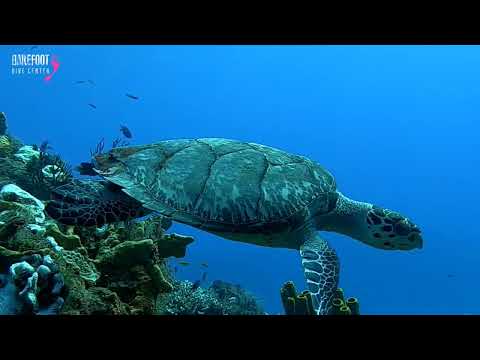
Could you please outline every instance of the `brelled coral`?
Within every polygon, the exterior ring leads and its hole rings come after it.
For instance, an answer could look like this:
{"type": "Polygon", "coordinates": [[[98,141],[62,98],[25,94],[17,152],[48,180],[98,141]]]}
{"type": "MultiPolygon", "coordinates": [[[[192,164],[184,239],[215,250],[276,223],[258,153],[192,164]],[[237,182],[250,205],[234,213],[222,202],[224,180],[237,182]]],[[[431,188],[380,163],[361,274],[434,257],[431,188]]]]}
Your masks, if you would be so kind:
{"type": "MultiPolygon", "coordinates": [[[[310,292],[306,290],[299,294],[296,292],[293,282],[289,281],[284,283],[280,291],[281,298],[284,309],[286,315],[315,315],[315,313],[310,292]]],[[[338,288],[332,301],[332,309],[330,315],[359,315],[359,302],[357,298],[351,297],[345,300],[344,293],[342,288],[338,288]]]]}
{"type": "Polygon", "coordinates": [[[359,308],[359,302],[357,298],[351,297],[345,300],[343,288],[338,288],[336,292],[335,296],[332,302],[332,315],[360,315],[359,308]]]}
{"type": "Polygon", "coordinates": [[[287,281],[289,282],[284,283],[280,291],[281,298],[284,309],[286,315],[315,315],[311,294],[309,291],[303,291],[302,293],[298,294],[292,281],[287,281]]]}

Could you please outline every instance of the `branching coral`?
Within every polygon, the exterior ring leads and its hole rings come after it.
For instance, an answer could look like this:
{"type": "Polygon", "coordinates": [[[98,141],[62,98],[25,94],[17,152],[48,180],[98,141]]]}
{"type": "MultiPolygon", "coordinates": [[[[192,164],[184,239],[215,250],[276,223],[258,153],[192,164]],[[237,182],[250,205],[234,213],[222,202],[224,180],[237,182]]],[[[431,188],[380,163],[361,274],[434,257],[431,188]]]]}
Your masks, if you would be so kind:
{"type": "Polygon", "coordinates": [[[173,283],[173,288],[171,292],[160,294],[157,301],[157,313],[163,315],[261,315],[265,314],[262,308],[254,297],[238,285],[232,284],[222,281],[217,280],[208,288],[197,287],[196,284],[188,281],[177,281],[173,283]]]}
{"type": "Polygon", "coordinates": [[[52,189],[67,183],[73,179],[71,166],[64,162],[59,155],[52,155],[46,152],[40,151],[38,157],[34,156],[30,158],[26,165],[26,172],[29,174],[32,194],[43,199],[48,199],[50,192],[52,189]]]}
{"type": "Polygon", "coordinates": [[[156,313],[162,315],[223,315],[227,313],[213,291],[202,288],[193,289],[193,284],[188,281],[180,281],[174,283],[172,292],[165,294],[160,294],[157,300],[157,306],[156,313]]]}

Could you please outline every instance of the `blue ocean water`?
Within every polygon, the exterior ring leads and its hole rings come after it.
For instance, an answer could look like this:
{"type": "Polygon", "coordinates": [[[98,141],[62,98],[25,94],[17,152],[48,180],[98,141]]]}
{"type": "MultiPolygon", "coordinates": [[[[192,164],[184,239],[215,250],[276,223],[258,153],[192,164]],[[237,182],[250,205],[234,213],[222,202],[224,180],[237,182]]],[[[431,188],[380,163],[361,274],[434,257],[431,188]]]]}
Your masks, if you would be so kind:
{"type": "MultiPolygon", "coordinates": [[[[30,51],[30,46],[0,46],[0,109],[8,116],[10,133],[29,144],[49,139],[55,151],[73,165],[89,159],[89,151],[103,136],[108,143],[118,136],[120,124],[128,125],[134,136],[133,145],[177,138],[222,137],[260,143],[309,157],[323,165],[335,175],[338,187],[346,196],[396,210],[409,217],[422,229],[425,248],[409,252],[383,251],[338,234],[325,234],[339,254],[341,262],[340,284],[348,295],[360,298],[362,314],[479,314],[478,289],[480,243],[476,229],[480,198],[478,188],[480,96],[480,47],[476,46],[41,46],[30,51]],[[56,54],[61,66],[49,82],[42,81],[42,76],[11,74],[11,56],[20,53],[56,54]],[[92,79],[96,86],[74,82],[92,79]],[[126,97],[126,93],[138,96],[139,101],[126,97]]],[[[283,313],[278,290],[285,281],[292,279],[300,290],[306,287],[299,256],[294,250],[267,248],[225,240],[177,223],[170,231],[194,236],[196,240],[188,249],[186,259],[193,264],[179,269],[179,277],[194,281],[202,275],[201,262],[208,262],[208,280],[220,279],[240,284],[259,298],[269,314],[283,313]]]]}

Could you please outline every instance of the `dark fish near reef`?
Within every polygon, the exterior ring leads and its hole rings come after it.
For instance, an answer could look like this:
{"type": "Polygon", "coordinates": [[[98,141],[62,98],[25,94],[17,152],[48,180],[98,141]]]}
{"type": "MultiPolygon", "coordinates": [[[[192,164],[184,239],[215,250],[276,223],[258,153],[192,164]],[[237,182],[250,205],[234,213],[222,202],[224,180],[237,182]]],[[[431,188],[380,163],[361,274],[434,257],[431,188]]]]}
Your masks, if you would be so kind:
{"type": "Polygon", "coordinates": [[[196,291],[200,286],[201,282],[202,281],[198,280],[194,282],[191,288],[192,291],[196,291]]]}
{"type": "Polygon", "coordinates": [[[201,267],[202,266],[206,268],[208,268],[208,263],[204,262],[206,263],[201,263],[201,267]]]}
{"type": "Polygon", "coordinates": [[[190,263],[186,261],[182,261],[178,263],[183,266],[187,266],[191,264],[190,263]]]}
{"type": "Polygon", "coordinates": [[[176,274],[178,272],[178,268],[176,265],[174,268],[174,273],[176,274]]]}
{"type": "Polygon", "coordinates": [[[126,126],[122,125],[121,124],[120,130],[125,137],[130,139],[130,138],[134,137],[133,136],[131,132],[126,126]]]}
{"type": "Polygon", "coordinates": [[[45,153],[49,150],[53,149],[48,140],[44,140],[40,145],[38,148],[40,152],[45,153]]]}
{"type": "Polygon", "coordinates": [[[138,97],[130,94],[126,94],[126,96],[132,99],[137,100],[140,98],[138,97]]]}
{"type": "Polygon", "coordinates": [[[93,170],[94,168],[94,164],[89,162],[83,162],[81,163],[74,169],[80,173],[80,175],[93,176],[97,176],[98,174],[93,170]]]}
{"type": "Polygon", "coordinates": [[[95,109],[97,108],[94,104],[90,104],[90,102],[88,105],[95,109]]]}

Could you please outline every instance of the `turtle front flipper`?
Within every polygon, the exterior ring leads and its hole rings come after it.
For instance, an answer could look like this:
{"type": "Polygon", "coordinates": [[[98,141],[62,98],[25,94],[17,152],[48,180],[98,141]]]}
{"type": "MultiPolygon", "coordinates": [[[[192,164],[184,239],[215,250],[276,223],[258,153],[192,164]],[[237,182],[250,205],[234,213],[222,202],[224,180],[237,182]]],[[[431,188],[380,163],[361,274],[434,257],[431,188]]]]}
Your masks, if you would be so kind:
{"type": "Polygon", "coordinates": [[[120,187],[105,181],[82,181],[76,180],[68,184],[59,187],[52,191],[52,200],[47,203],[45,210],[49,216],[61,223],[68,225],[91,226],[95,226],[99,227],[107,223],[119,222],[146,215],[149,211],[144,208],[141,203],[125,194],[120,187]]]}
{"type": "Polygon", "coordinates": [[[300,249],[300,253],[302,257],[302,263],[308,287],[312,295],[313,306],[318,315],[327,315],[331,313],[332,301],[335,296],[338,285],[340,268],[338,258],[333,248],[331,248],[327,241],[323,239],[316,233],[312,233],[307,239],[300,249]]]}

